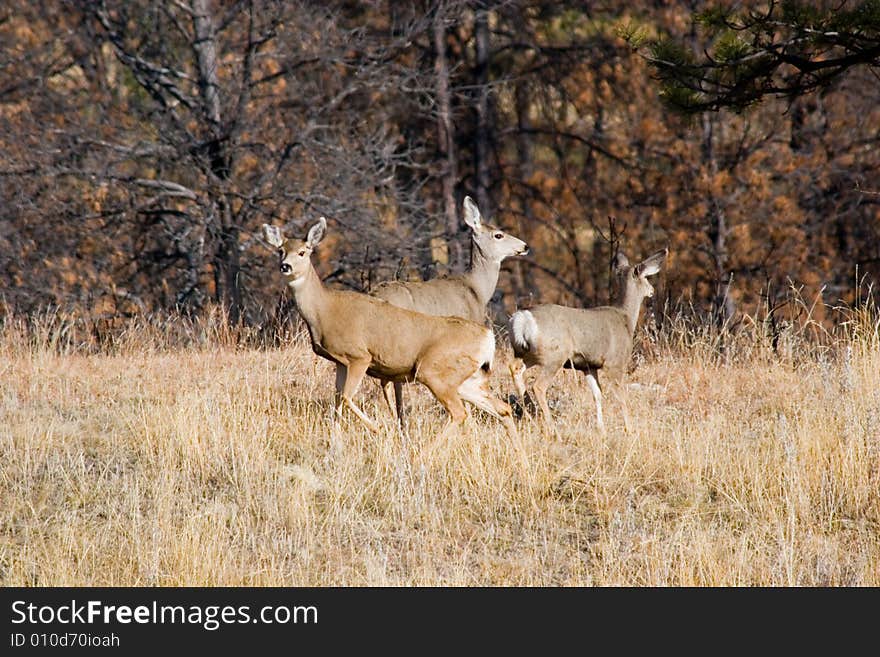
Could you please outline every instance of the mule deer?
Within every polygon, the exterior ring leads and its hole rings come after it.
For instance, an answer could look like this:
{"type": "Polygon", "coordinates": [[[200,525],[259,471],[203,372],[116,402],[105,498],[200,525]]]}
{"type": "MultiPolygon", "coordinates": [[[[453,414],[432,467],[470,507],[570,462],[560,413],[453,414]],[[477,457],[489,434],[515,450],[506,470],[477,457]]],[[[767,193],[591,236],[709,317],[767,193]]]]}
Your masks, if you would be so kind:
{"type": "Polygon", "coordinates": [[[306,239],[286,239],[279,228],[264,224],[263,231],[267,242],[279,250],[281,271],[293,292],[298,310],[307,325],[314,353],[336,363],[336,391],[334,403],[334,418],[340,414],[344,404],[374,433],[378,428],[352,399],[364,376],[369,375],[385,381],[418,381],[424,384],[450,415],[441,433],[464,422],[468,414],[462,400],[469,402],[501,420],[512,438],[516,433],[509,404],[493,397],[488,387],[488,378],[495,352],[494,334],[491,330],[474,322],[453,317],[435,317],[397,307],[386,301],[361,293],[327,288],[320,279],[309,258],[326,231],[326,220],[322,217],[309,230],[306,239]]]}
{"type": "MultiPolygon", "coordinates": [[[[397,306],[436,316],[454,316],[485,324],[487,306],[497,286],[502,261],[508,257],[528,254],[528,247],[525,242],[505,232],[496,226],[483,222],[481,214],[475,202],[469,197],[464,197],[464,221],[471,228],[472,247],[470,267],[466,273],[432,280],[411,282],[391,281],[380,284],[371,292],[373,296],[384,299],[397,306]]],[[[387,403],[395,411],[402,430],[404,427],[403,383],[382,380],[383,393],[387,403]],[[394,403],[392,407],[391,390],[393,385],[394,403]]]]}
{"type": "Polygon", "coordinates": [[[515,359],[510,368],[518,396],[524,402],[526,389],[524,373],[535,365],[540,368],[532,387],[543,417],[549,421],[550,415],[546,394],[551,381],[563,367],[584,371],[595,401],[597,425],[603,430],[602,397],[597,374],[602,370],[604,379],[619,383],[625,373],[632,351],[634,334],[643,300],[653,295],[654,290],[647,277],[658,273],[669,249],[663,249],[632,268],[624,253],[618,253],[615,264],[615,274],[618,285],[617,298],[614,305],[582,309],[553,305],[540,305],[530,309],[517,311],[511,317],[509,324],[515,359]]]}

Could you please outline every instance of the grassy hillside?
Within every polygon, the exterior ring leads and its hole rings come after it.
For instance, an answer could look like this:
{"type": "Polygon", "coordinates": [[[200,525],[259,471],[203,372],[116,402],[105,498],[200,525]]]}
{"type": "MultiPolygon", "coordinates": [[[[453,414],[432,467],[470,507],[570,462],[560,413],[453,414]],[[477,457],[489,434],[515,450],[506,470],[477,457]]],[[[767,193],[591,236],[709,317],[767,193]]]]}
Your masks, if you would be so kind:
{"type": "MultiPolygon", "coordinates": [[[[582,377],[566,371],[551,389],[558,421],[554,430],[524,418],[518,440],[510,441],[497,421],[473,414],[464,433],[443,443],[434,439],[445,418],[439,404],[420,386],[410,386],[410,441],[397,435],[374,381],[361,388],[365,410],[385,424],[375,437],[347,416],[334,433],[327,415],[332,397],[332,369],[299,337],[284,347],[245,347],[221,332],[174,326],[134,326],[102,349],[83,349],[61,323],[47,320],[34,326],[7,320],[0,343],[0,585],[880,585],[880,344],[876,311],[849,312],[836,333],[813,336],[807,328],[782,333],[773,348],[758,324],[735,337],[670,321],[664,331],[644,333],[628,388],[606,397],[607,436],[595,432],[592,397],[582,377]],[[189,336],[188,345],[167,336],[177,330],[189,336]]],[[[513,388],[506,374],[509,349],[500,341],[493,388],[506,396],[513,388]]]]}

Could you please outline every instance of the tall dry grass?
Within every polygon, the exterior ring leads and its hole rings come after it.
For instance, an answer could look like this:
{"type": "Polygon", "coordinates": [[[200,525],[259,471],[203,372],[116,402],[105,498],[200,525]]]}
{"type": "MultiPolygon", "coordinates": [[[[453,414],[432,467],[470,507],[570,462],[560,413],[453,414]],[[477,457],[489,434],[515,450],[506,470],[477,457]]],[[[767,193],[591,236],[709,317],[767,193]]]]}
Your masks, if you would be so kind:
{"type": "MultiPolygon", "coordinates": [[[[4,585],[666,585],[879,586],[880,578],[880,312],[868,303],[855,310],[835,309],[839,322],[833,332],[804,322],[781,328],[756,319],[731,332],[678,315],[642,332],[629,387],[607,395],[607,435],[595,432],[591,394],[578,374],[565,371],[551,389],[558,423],[552,430],[524,418],[514,442],[493,419],[475,415],[462,434],[442,443],[434,437],[445,419],[439,405],[420,386],[411,386],[411,439],[400,438],[371,380],[362,388],[365,410],[385,423],[376,436],[346,418],[335,432],[329,420],[333,375],[328,363],[315,357],[301,334],[285,347],[262,347],[214,322],[140,321],[96,346],[87,334],[53,316],[3,323],[0,339],[0,582],[4,585]]],[[[500,395],[513,391],[505,372],[509,349],[501,341],[493,384],[500,395]]]]}

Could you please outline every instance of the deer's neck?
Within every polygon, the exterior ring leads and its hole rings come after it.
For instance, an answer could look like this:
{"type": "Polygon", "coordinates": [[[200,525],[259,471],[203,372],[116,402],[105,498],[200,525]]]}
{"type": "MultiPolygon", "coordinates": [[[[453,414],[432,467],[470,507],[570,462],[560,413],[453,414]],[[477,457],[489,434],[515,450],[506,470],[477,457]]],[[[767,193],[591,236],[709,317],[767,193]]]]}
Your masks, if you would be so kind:
{"type": "Polygon", "coordinates": [[[311,266],[304,277],[289,283],[294,295],[298,310],[314,336],[314,331],[320,327],[320,320],[328,295],[326,290],[315,268],[311,266]]]}
{"type": "Polygon", "coordinates": [[[629,329],[630,335],[634,335],[638,321],[642,303],[644,298],[637,294],[632,294],[627,291],[623,294],[622,298],[617,305],[623,312],[626,317],[627,325],[629,329]]]}
{"type": "Polygon", "coordinates": [[[486,257],[475,243],[473,243],[469,270],[465,275],[465,279],[475,292],[479,301],[482,306],[487,306],[497,286],[500,270],[500,262],[486,257]]]}

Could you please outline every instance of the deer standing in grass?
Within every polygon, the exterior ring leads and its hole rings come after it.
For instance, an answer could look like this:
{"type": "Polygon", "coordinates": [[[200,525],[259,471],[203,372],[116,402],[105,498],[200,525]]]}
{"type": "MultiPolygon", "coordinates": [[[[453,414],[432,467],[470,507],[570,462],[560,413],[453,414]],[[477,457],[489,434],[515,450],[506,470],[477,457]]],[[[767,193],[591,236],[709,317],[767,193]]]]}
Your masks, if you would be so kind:
{"type": "Polygon", "coordinates": [[[595,401],[597,426],[603,430],[602,397],[598,379],[599,370],[603,372],[603,381],[619,382],[626,372],[633,346],[633,340],[643,300],[653,295],[654,290],[647,277],[658,273],[669,249],[663,249],[632,268],[624,253],[618,253],[615,264],[615,275],[618,285],[617,297],[614,305],[583,309],[547,304],[515,312],[511,317],[509,324],[515,359],[510,368],[518,396],[524,402],[526,387],[524,375],[527,369],[537,366],[539,370],[532,387],[544,420],[551,420],[546,392],[554,377],[564,367],[584,371],[595,401]]]}
{"type": "MultiPolygon", "coordinates": [[[[371,292],[373,296],[384,299],[397,306],[436,316],[454,316],[485,324],[488,304],[497,286],[502,261],[508,257],[528,254],[528,245],[523,241],[506,233],[496,226],[483,222],[479,209],[471,197],[464,197],[464,221],[471,228],[472,246],[470,267],[466,273],[432,280],[411,282],[391,281],[380,284],[371,292]]],[[[395,411],[402,430],[404,429],[403,382],[382,379],[383,394],[389,406],[395,411]],[[392,406],[391,390],[393,385],[394,401],[392,406]]]]}
{"type": "Polygon", "coordinates": [[[326,220],[322,217],[309,230],[306,239],[285,239],[280,228],[263,224],[263,231],[267,242],[279,250],[281,271],[293,292],[299,313],[307,324],[314,353],[336,363],[336,392],[334,404],[334,421],[345,404],[373,433],[379,429],[357,405],[353,398],[364,376],[369,375],[385,381],[418,381],[426,386],[450,415],[441,435],[464,422],[468,414],[463,402],[467,401],[501,420],[511,437],[517,436],[510,405],[491,395],[487,382],[496,347],[492,330],[473,322],[453,317],[435,317],[397,307],[387,301],[352,291],[330,289],[324,285],[309,258],[326,231],[326,220]]]}

